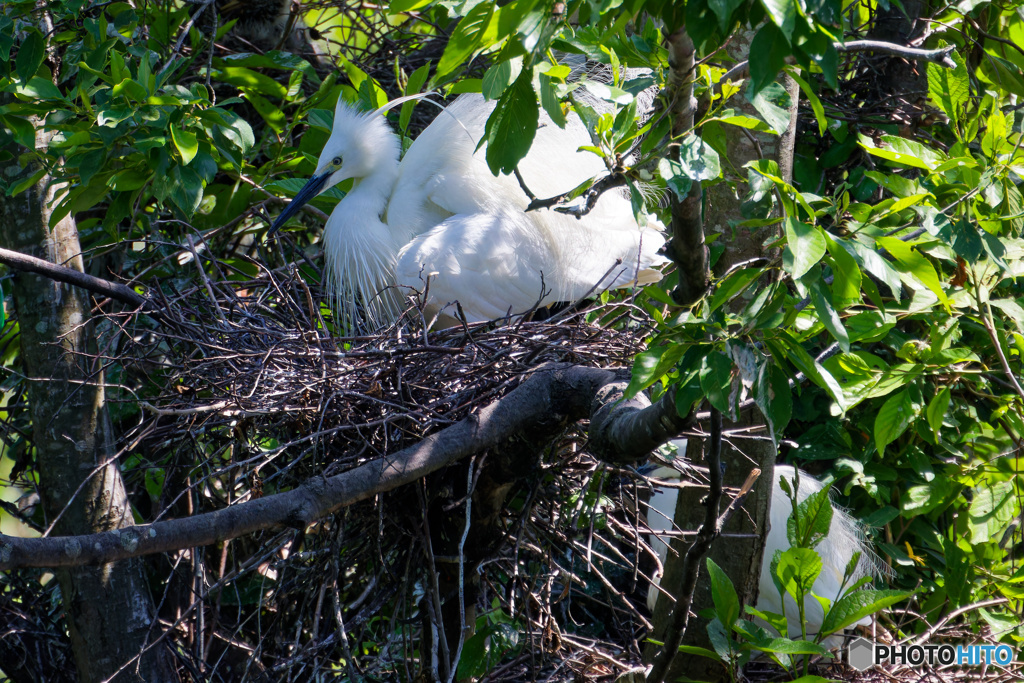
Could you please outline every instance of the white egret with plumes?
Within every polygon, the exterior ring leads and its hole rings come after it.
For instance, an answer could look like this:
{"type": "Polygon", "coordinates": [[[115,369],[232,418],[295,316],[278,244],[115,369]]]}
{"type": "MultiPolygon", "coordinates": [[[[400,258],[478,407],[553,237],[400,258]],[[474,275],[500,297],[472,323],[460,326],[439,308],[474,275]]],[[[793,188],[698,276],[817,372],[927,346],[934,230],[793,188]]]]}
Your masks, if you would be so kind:
{"type": "MultiPolygon", "coordinates": [[[[272,234],[312,198],[342,181],[352,180],[351,188],[331,213],[323,234],[327,280],[341,321],[371,329],[398,319],[410,291],[422,293],[427,319],[436,318],[439,326],[454,325],[462,315],[469,322],[492,320],[556,302],[573,301],[608,289],[655,282],[666,259],[657,253],[664,243],[663,227],[652,215],[640,226],[628,197],[617,191],[604,193],[591,211],[579,219],[547,208],[526,212],[530,198],[513,175],[493,176],[484,158],[485,122],[496,104],[478,95],[463,95],[436,117],[399,160],[401,143],[383,114],[406,97],[370,113],[361,112],[339,99],[332,130],[313,175],[271,227],[272,234]]],[[[578,148],[593,143],[579,116],[571,112],[563,129],[542,113],[531,149],[517,166],[524,184],[537,195],[556,196],[608,171],[601,157],[578,148]]]]}

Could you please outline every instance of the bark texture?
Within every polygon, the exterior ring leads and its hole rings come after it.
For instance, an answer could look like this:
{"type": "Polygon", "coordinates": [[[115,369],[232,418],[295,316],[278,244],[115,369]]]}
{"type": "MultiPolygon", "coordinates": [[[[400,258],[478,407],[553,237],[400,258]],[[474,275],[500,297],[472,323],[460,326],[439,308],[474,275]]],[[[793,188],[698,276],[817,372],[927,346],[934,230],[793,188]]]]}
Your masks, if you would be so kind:
{"type": "MultiPolygon", "coordinates": [[[[81,290],[29,272],[18,274],[14,280],[13,295],[20,327],[21,359],[32,416],[37,468],[46,522],[59,535],[87,534],[131,527],[135,523],[116,462],[111,427],[105,410],[101,371],[86,358],[95,348],[94,332],[89,322],[89,297],[81,290]]],[[[57,571],[80,681],[171,681],[178,680],[168,658],[159,647],[144,651],[147,643],[153,639],[154,607],[140,560],[90,567],[79,567],[57,571]]],[[[54,263],[83,270],[75,221],[68,216],[49,227],[57,186],[47,174],[33,187],[14,198],[0,198],[0,234],[5,245],[54,263]]],[[[46,150],[50,136],[37,121],[36,148],[46,150]]]]}

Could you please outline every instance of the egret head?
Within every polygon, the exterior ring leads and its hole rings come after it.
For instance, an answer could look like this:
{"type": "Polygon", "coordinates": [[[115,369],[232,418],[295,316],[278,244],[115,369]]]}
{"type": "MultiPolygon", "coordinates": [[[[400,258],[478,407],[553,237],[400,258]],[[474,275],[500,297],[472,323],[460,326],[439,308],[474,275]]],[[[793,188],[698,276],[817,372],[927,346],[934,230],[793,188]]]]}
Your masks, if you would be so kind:
{"type": "Polygon", "coordinates": [[[274,222],[269,234],[272,235],[314,197],[344,180],[366,178],[375,173],[394,174],[398,161],[399,143],[383,115],[384,108],[369,113],[357,111],[350,106],[340,97],[336,109],[332,131],[318,161],[317,170],[274,222]]]}

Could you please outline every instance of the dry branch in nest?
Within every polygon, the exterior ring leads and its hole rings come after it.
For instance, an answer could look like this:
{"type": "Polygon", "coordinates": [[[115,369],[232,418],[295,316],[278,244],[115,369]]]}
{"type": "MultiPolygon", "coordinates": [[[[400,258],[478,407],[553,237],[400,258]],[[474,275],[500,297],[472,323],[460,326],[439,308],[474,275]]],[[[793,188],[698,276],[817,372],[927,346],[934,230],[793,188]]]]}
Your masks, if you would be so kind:
{"type": "MultiPolygon", "coordinates": [[[[507,680],[516,680],[526,662],[538,673],[552,666],[612,675],[639,660],[638,639],[649,625],[638,609],[648,586],[637,559],[648,554],[638,502],[647,485],[632,469],[604,464],[588,452],[588,437],[578,422],[543,424],[545,416],[501,443],[426,477],[319,518],[306,519],[207,545],[156,556],[152,562],[165,575],[167,591],[159,611],[171,637],[181,638],[199,678],[214,676],[254,647],[250,677],[308,676],[343,660],[360,672],[389,677],[405,665],[413,650],[423,653],[456,645],[458,631],[474,622],[490,638],[503,622],[530,642],[506,642],[507,680]],[[451,623],[451,603],[462,599],[468,624],[451,623]],[[207,637],[201,643],[189,623],[204,613],[207,637]],[[446,625],[448,642],[428,631],[446,625]]],[[[232,275],[234,264],[200,256],[190,249],[197,280],[186,287],[169,280],[155,286],[150,295],[155,317],[108,311],[99,320],[100,353],[87,361],[105,369],[111,406],[126,434],[121,455],[134,506],[145,523],[187,520],[296,490],[389,458],[471,415],[481,415],[543,367],[626,367],[642,345],[647,319],[629,303],[601,313],[626,331],[617,331],[586,322],[596,311],[577,313],[559,321],[515,322],[423,333],[420,310],[410,307],[409,323],[363,338],[335,338],[317,292],[290,265],[252,279],[232,275]]]]}

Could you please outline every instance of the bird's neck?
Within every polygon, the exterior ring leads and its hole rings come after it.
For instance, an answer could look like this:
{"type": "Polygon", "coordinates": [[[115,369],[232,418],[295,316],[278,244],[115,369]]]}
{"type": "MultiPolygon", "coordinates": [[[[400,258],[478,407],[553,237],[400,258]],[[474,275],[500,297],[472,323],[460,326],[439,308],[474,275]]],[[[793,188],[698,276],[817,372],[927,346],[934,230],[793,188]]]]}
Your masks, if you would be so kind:
{"type": "Polygon", "coordinates": [[[382,173],[379,167],[371,176],[356,179],[352,188],[332,214],[328,222],[325,237],[325,251],[336,289],[334,293],[341,309],[341,315],[351,321],[361,317],[374,326],[391,320],[397,315],[399,296],[393,289],[395,261],[399,247],[390,231],[381,219],[395,180],[395,174],[382,173]]]}

